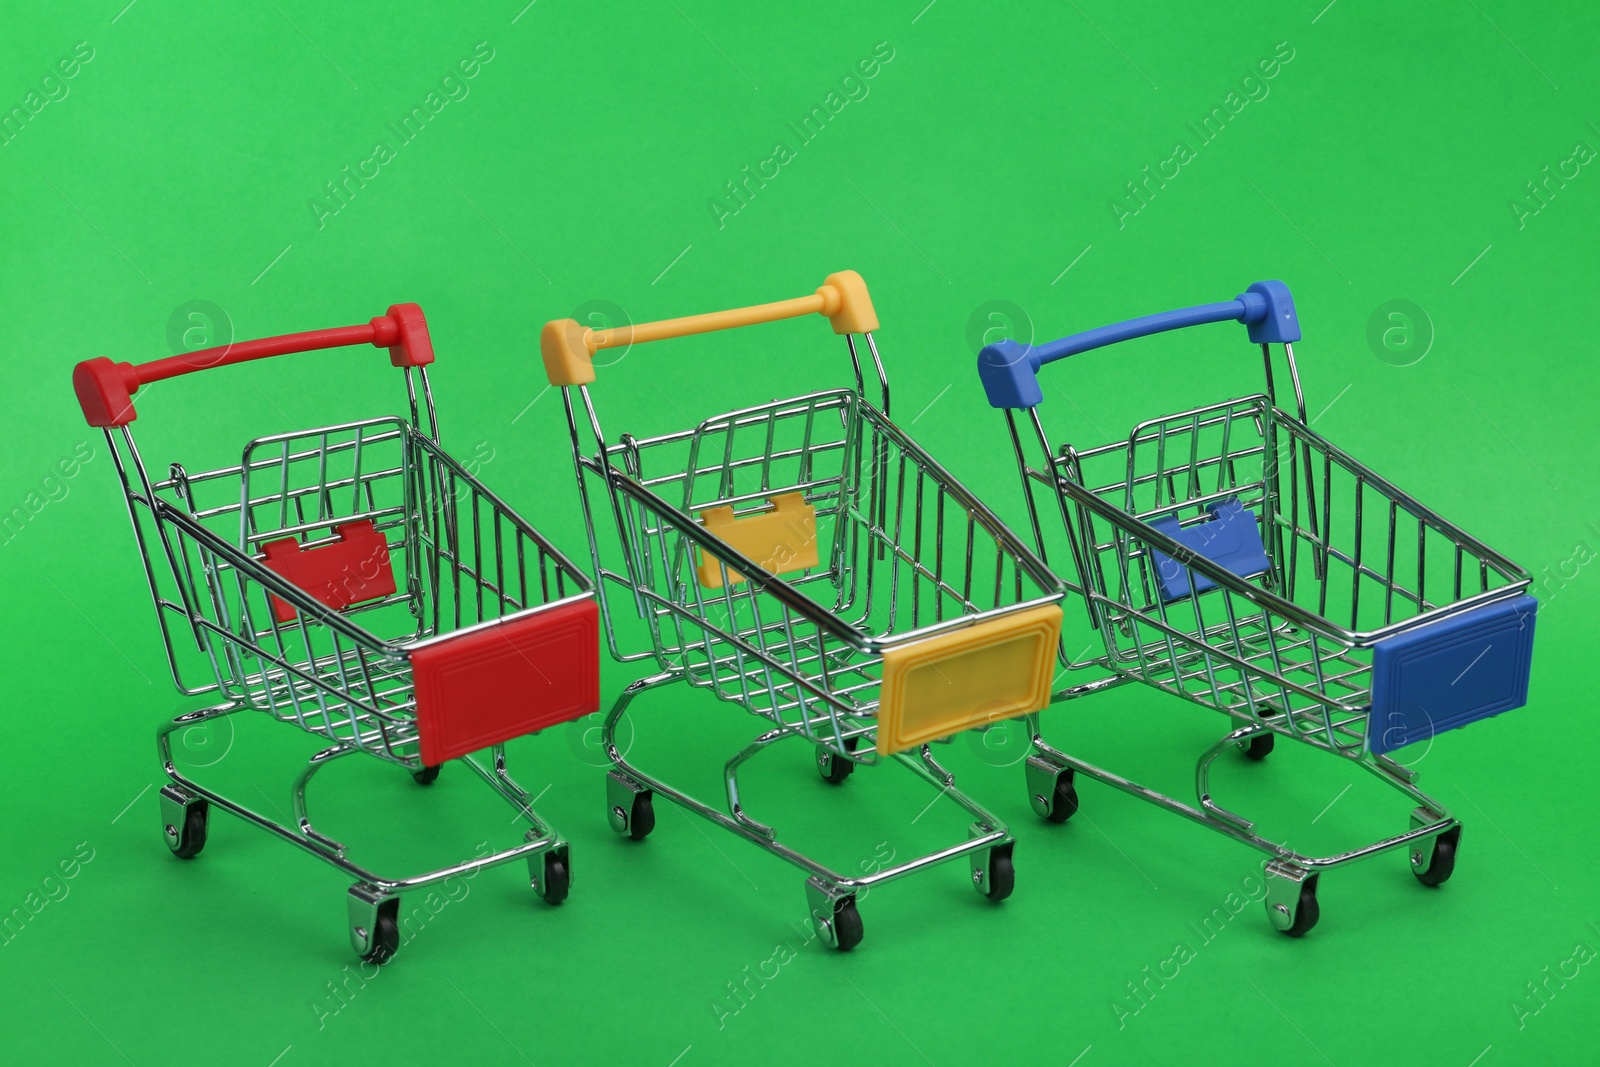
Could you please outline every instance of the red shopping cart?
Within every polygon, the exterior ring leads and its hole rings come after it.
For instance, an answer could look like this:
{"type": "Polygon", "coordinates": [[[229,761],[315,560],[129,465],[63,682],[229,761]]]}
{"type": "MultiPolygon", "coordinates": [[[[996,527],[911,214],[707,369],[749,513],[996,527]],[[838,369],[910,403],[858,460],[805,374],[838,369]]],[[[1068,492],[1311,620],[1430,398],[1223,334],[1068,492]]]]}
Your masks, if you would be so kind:
{"type": "Polygon", "coordinates": [[[99,357],[77,365],[73,384],[89,425],[103,428],[123,487],[175,685],[185,695],[217,694],[221,702],[164,723],[157,739],[168,783],[160,790],[166,841],[175,856],[192,859],[206,844],[209,808],[215,805],[323,859],[355,879],[348,898],[350,941],[368,962],[386,963],[401,944],[400,894],[518,859],[527,859],[533,888],[552,905],[565,899],[570,883],[569,845],[534,812],[529,794],[507,773],[504,742],[593,712],[598,706],[598,613],[587,576],[441,447],[427,368],[435,359],[421,308],[401,303],[367,324],[254,340],[136,365],[99,357]],[[409,413],[260,437],[246,443],[239,463],[199,472],[173,461],[165,477],[153,476],[135,443],[133,394],[150,383],[256,359],[364,344],[384,348],[405,377],[409,413]],[[346,846],[314,828],[307,810],[307,786],[323,766],[356,752],[408,769],[422,785],[434,782],[442,763],[457,758],[510,804],[529,826],[522,842],[412,877],[384,878],[349,860],[346,846]],[[262,712],[330,743],[310,758],[291,787],[292,820],[275,819],[188,778],[173,759],[172,734],[246,710],[262,712]]]}

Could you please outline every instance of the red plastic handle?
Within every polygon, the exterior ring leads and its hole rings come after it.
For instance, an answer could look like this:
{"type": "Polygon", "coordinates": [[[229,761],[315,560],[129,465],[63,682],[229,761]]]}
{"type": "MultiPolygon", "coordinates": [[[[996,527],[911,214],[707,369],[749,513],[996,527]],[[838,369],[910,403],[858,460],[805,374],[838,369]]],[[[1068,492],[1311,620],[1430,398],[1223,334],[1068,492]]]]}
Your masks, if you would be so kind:
{"type": "Polygon", "coordinates": [[[409,303],[389,306],[385,315],[373,318],[368,324],[313,331],[242,342],[183,354],[139,365],[99,357],[81,362],[74,368],[73,385],[88,424],[99,427],[125,426],[136,418],[131,397],[141,386],[207,369],[279,355],[366,344],[389,349],[391,364],[397,367],[422,367],[435,361],[423,311],[417,304],[409,303]]]}

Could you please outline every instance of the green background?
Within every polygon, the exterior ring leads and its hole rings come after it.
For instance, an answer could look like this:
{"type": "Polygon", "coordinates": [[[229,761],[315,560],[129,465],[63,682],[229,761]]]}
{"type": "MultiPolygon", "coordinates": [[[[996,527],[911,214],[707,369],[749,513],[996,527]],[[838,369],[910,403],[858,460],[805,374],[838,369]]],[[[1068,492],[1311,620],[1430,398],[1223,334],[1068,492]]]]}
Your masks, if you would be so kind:
{"type": "MultiPolygon", "coordinates": [[[[6,397],[0,511],[26,514],[0,544],[7,738],[0,913],[57,895],[0,947],[0,1057],[8,1061],[305,1063],[356,1060],[692,1064],[773,1060],[1081,1063],[1409,1060],[1465,1066],[1593,1055],[1600,1000],[1593,793],[1592,675],[1600,520],[1590,416],[1600,398],[1592,340],[1600,177],[1582,164],[1600,144],[1596,8],[1464,0],[1192,4],[821,2],[786,8],[709,0],[349,4],[265,0],[222,6],[106,0],[2,16],[0,114],[39,107],[0,144],[0,296],[6,397]],[[1019,498],[1001,423],[979,395],[968,336],[992,328],[1041,339],[1158,309],[1227,298],[1263,276],[1291,284],[1306,334],[1298,352],[1317,429],[1541,577],[1538,647],[1529,706],[1404,755],[1467,825],[1457,878],[1430,893],[1391,855],[1324,878],[1321,926],[1299,943],[1274,933],[1254,903],[1208,940],[1196,927],[1260,871],[1256,855],[1093,783],[1071,824],[1047,827],[1026,806],[1016,735],[999,732],[943,750],[964,787],[1015,825],[1018,893],[992,908],[945,867],[871,893],[863,947],[846,957],[803,944],[799,873],[661,802],[656,835],[632,847],[604,826],[602,772],[580,725],[513,744],[513,768],[573,844],[575,889],[558,911],[539,905],[514,867],[488,872],[420,929],[393,966],[334,1001],[328,987],[349,978],[342,881],[331,870],[218,813],[203,857],[175,862],[159,839],[154,726],[190,706],[171,690],[104,439],[85,428],[67,383],[73,362],[99,354],[139,362],[171,354],[169,321],[222,341],[363,321],[397,300],[424,306],[440,357],[434,378],[446,447],[489,456],[481,476],[576,556],[585,554],[559,406],[536,365],[538,325],[604,300],[638,321],[800,295],[846,267],[872,285],[900,423],[1012,518],[1019,498]],[[411,142],[390,130],[482,41],[494,55],[411,142]],[[383,140],[395,156],[331,215],[309,205],[383,140]],[[735,213],[711,203],[780,141],[793,157],[735,213]],[[1193,157],[1133,215],[1111,204],[1183,141],[1193,157]],[[807,144],[788,126],[847,87],[857,95],[807,144]],[[1127,993],[1182,943],[1194,957],[1142,1002],[1127,993]],[[1206,144],[1190,129],[1233,93],[1255,96],[1206,144]],[[1369,341],[1369,320],[1394,299],[1420,307],[1386,341],[1369,341]],[[64,85],[44,80],[80,41],[94,53],[64,85]],[[736,1002],[727,991],[776,955],[777,975],[736,1002]],[[843,80],[883,41],[892,55],[864,85],[843,80]],[[225,321],[184,319],[195,300],[222,308],[225,321]],[[93,456],[68,480],[57,465],[83,445],[93,456]],[[1292,60],[1246,84],[1276,49],[1292,60]],[[75,852],[93,859],[46,885],[75,852]]],[[[221,371],[150,390],[135,428],[152,464],[233,457],[258,434],[400,410],[398,378],[378,353],[349,350],[221,371]]],[[[613,431],[674,429],[734,405],[847,381],[842,348],[815,319],[639,350],[603,373],[595,396],[613,431]]],[[[1233,326],[1216,326],[1052,366],[1043,413],[1055,436],[1088,445],[1124,436],[1135,420],[1258,389],[1259,362],[1233,326]]],[[[960,838],[959,813],[887,769],[826,791],[798,749],[752,771],[750,810],[843,867],[960,838]]],[[[377,761],[353,761],[318,782],[327,827],[380,868],[447,859],[517,832],[457,767],[428,792],[377,761]]],[[[1339,761],[1286,744],[1263,766],[1224,761],[1218,795],[1304,849],[1348,847],[1404,826],[1405,802],[1339,761]]],[[[1046,717],[1056,744],[1178,793],[1223,719],[1128,687],[1046,717]]],[[[707,697],[668,688],[638,702],[635,757],[704,794],[757,722],[707,697]]],[[[191,739],[185,757],[242,800],[277,807],[314,740],[262,719],[191,739]]],[[[606,698],[634,675],[606,663],[606,698]]]]}

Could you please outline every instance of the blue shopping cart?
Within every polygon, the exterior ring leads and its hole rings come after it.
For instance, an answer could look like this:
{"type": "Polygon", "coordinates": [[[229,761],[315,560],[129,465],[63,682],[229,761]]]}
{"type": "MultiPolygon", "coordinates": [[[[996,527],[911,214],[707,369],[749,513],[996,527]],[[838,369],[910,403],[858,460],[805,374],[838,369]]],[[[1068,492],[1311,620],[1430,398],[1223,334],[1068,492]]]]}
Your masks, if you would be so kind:
{"type": "Polygon", "coordinates": [[[1266,852],[1267,912],[1275,927],[1297,937],[1316,925],[1319,873],[1382,852],[1404,849],[1421,884],[1440,886],[1453,871],[1462,825],[1442,804],[1417,789],[1415,773],[1390,755],[1394,750],[1526,704],[1536,610],[1528,572],[1420,503],[1310,428],[1292,346],[1301,336],[1292,296],[1282,282],[1259,282],[1233,300],[1150,315],[1037,345],[1005,340],[983,348],[977,366],[991,407],[1003,409],[1039,554],[1082,600],[1084,634],[1063,633],[1062,665],[1097,676],[1056,692],[1059,703],[1136,680],[1229,715],[1236,727],[1197,758],[1194,803],[1182,801],[1073,757],[1043,741],[1035,715],[1027,771],[1031,803],[1048,820],[1062,823],[1078,809],[1075,776],[1081,772],[1266,852]],[[1264,358],[1266,391],[1140,422],[1125,439],[1084,449],[1050,436],[1041,418],[1040,370],[1069,356],[1167,331],[1226,321],[1242,322],[1264,358]],[[1260,761],[1279,736],[1347,758],[1411,798],[1415,806],[1407,832],[1331,856],[1306,856],[1256,834],[1253,823],[1211,799],[1208,769],[1221,752],[1235,748],[1260,761]],[[1286,366],[1294,410],[1278,405],[1274,347],[1286,366]]]}

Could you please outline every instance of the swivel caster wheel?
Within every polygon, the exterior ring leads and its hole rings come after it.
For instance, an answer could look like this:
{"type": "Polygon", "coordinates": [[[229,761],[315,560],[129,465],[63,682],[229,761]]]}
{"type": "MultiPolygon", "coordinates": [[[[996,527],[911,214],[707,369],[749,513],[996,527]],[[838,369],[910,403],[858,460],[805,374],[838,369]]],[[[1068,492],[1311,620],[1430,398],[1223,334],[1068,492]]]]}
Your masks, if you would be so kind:
{"type": "Polygon", "coordinates": [[[1453,873],[1462,827],[1457,825],[1439,834],[1430,841],[1415,845],[1411,853],[1411,872],[1423,886],[1437,887],[1445,883],[1453,873]]]}
{"type": "Polygon", "coordinates": [[[1079,802],[1074,783],[1075,771],[1069,767],[1061,767],[1039,756],[1030,756],[1025,767],[1031,805],[1035,811],[1049,822],[1058,824],[1067,821],[1078,811],[1079,802]]]}
{"type": "Polygon", "coordinates": [[[607,791],[608,823],[618,834],[636,841],[642,841],[653,831],[656,822],[653,810],[653,792],[612,771],[607,776],[607,791]]]}
{"type": "Polygon", "coordinates": [[[1007,899],[1012,893],[1015,885],[1015,875],[1012,857],[1014,843],[996,845],[973,857],[971,872],[974,887],[978,893],[990,901],[997,902],[1007,899]]]}
{"type": "Polygon", "coordinates": [[[196,857],[203,849],[207,841],[209,801],[190,796],[176,786],[168,785],[160,790],[160,799],[164,825],[164,836],[169,849],[177,858],[188,859],[196,857]]]}
{"type": "MultiPolygon", "coordinates": [[[[819,747],[817,762],[819,772],[823,780],[831,784],[839,784],[849,777],[855,767],[855,762],[825,748],[819,747]]],[[[844,745],[848,751],[854,752],[859,744],[859,736],[853,736],[845,739],[844,745]]]]}
{"type": "Polygon", "coordinates": [[[349,930],[352,947],[363,962],[381,966],[394,958],[400,945],[400,929],[398,923],[400,897],[383,898],[375,887],[360,882],[351,887],[348,896],[349,930]]]}
{"type": "Polygon", "coordinates": [[[1286,862],[1277,860],[1267,863],[1265,871],[1268,891],[1265,903],[1269,920],[1279,931],[1290,937],[1301,937],[1315,927],[1320,917],[1320,910],[1316,897],[1319,875],[1294,866],[1286,862]]]}
{"type": "Polygon", "coordinates": [[[571,879],[570,850],[564,843],[529,858],[531,886],[546,903],[554,906],[563,903],[570,891],[571,879]]]}
{"type": "Polygon", "coordinates": [[[806,882],[808,902],[818,939],[822,944],[841,952],[847,952],[859,945],[864,935],[864,927],[857,907],[855,894],[842,892],[813,877],[806,882]]]}

